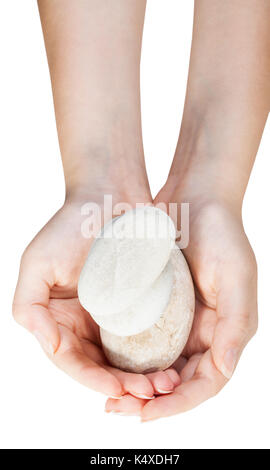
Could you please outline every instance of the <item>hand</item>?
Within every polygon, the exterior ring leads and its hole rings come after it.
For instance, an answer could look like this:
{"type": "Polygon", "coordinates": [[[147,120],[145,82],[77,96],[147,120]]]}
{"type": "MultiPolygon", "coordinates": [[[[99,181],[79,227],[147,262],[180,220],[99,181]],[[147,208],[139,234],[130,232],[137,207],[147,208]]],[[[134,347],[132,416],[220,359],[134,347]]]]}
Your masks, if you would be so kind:
{"type": "MultiPolygon", "coordinates": [[[[188,342],[181,356],[174,366],[180,372],[181,383],[171,395],[155,398],[152,402],[136,399],[129,396],[119,402],[111,399],[107,401],[107,409],[141,414],[143,420],[149,420],[167,416],[189,410],[218,393],[232,375],[243,349],[257,329],[257,279],[255,258],[243,229],[241,219],[226,206],[214,202],[203,204],[194,201],[191,205],[190,242],[184,253],[189,264],[194,281],[196,293],[196,308],[193,326],[188,342]]],[[[154,202],[165,201],[170,191],[165,187],[154,202]]],[[[170,201],[182,201],[178,193],[170,195],[170,201]]]]}
{"type": "Polygon", "coordinates": [[[109,365],[102,351],[99,334],[99,328],[88,313],[81,306],[77,297],[77,285],[80,272],[85,260],[92,241],[83,237],[81,233],[81,227],[82,219],[80,211],[81,205],[77,202],[67,202],[39,233],[27,248],[22,258],[19,277],[14,299],[13,312],[16,320],[36,336],[49,358],[61,369],[83,385],[112,397],[118,398],[127,393],[140,397],[151,399],[155,393],[171,391],[180,381],[178,373],[174,370],[147,375],[128,373],[119,370],[109,365]]]}

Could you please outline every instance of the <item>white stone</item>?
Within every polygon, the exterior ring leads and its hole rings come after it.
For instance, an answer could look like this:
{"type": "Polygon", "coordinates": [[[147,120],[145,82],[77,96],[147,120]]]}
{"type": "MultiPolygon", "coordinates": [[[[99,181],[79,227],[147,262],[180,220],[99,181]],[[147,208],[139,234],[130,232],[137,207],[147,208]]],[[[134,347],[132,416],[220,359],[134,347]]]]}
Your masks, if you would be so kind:
{"type": "Polygon", "coordinates": [[[109,222],[104,228],[101,237],[97,238],[90,250],[89,254],[80,276],[78,287],[78,293],[80,302],[84,308],[96,317],[100,315],[104,316],[119,312],[131,306],[153,283],[160,275],[168,261],[175,237],[175,229],[172,221],[165,212],[153,207],[148,207],[129,211],[114,221],[109,222]]]}
{"type": "Polygon", "coordinates": [[[109,332],[119,336],[128,336],[137,334],[147,329],[157,322],[160,317],[165,310],[170,300],[173,283],[174,275],[172,264],[168,262],[158,279],[138,298],[131,306],[121,312],[110,315],[102,316],[96,316],[92,314],[92,316],[99,326],[109,332]]]}

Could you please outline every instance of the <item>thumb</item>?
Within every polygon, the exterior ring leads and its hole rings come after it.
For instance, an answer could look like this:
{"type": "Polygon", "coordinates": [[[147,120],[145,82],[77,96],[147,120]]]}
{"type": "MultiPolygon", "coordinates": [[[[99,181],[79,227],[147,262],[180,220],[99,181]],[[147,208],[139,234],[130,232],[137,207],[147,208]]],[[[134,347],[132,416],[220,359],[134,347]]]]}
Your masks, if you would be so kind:
{"type": "Polygon", "coordinates": [[[215,330],[211,350],[213,359],[217,368],[228,379],[232,376],[241,354],[245,346],[257,330],[257,280],[256,263],[248,267],[246,265],[244,272],[239,270],[221,282],[217,294],[217,309],[218,321],[215,330]]]}
{"type": "Polygon", "coordinates": [[[59,346],[60,336],[57,323],[52,316],[48,309],[50,290],[50,286],[54,284],[48,268],[44,263],[37,263],[36,257],[31,255],[31,253],[26,252],[22,258],[20,269],[19,277],[14,297],[13,306],[13,315],[15,320],[24,327],[34,334],[47,354],[53,355],[59,346]]]}

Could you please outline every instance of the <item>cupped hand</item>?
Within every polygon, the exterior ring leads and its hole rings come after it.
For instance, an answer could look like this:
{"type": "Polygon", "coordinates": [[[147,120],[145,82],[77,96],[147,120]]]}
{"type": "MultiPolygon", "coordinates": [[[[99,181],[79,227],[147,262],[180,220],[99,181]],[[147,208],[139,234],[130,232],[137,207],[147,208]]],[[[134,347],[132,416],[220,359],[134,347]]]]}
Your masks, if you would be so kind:
{"type": "MultiPolygon", "coordinates": [[[[210,202],[203,204],[195,201],[190,204],[190,239],[188,247],[184,251],[194,280],[196,296],[196,307],[192,330],[184,351],[174,365],[180,374],[181,382],[170,395],[157,397],[151,401],[141,400],[128,396],[119,402],[109,398],[106,405],[107,412],[111,410],[141,415],[143,421],[172,415],[189,410],[218,393],[231,377],[244,348],[257,329],[257,274],[255,257],[245,234],[240,216],[224,204],[210,202]]],[[[181,201],[178,194],[171,194],[169,199],[165,188],[158,196],[155,202],[181,201]]]]}
{"type": "Polygon", "coordinates": [[[80,272],[91,246],[92,240],[83,237],[81,231],[81,224],[83,220],[81,213],[81,204],[69,202],[62,207],[38,234],[26,249],[22,257],[18,282],[13,303],[13,311],[16,321],[35,335],[46,353],[53,363],[80,383],[94,390],[101,392],[110,397],[118,398],[128,393],[134,396],[146,399],[151,399],[155,393],[165,393],[174,389],[180,382],[178,373],[174,370],[145,375],[124,372],[110,366],[103,353],[101,346],[98,326],[80,304],[77,295],[77,285],[80,272]]]}

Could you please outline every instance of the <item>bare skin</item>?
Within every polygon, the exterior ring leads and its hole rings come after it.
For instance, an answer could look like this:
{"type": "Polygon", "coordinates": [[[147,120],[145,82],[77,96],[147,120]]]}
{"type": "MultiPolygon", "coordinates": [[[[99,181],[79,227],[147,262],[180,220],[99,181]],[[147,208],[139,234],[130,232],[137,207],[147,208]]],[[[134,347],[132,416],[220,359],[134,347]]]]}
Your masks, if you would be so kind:
{"type": "Polygon", "coordinates": [[[151,203],[152,199],[146,174],[141,133],[139,69],[142,31],[146,1],[119,0],[116,5],[110,1],[58,0],[39,0],[39,6],[51,77],[58,133],[66,184],[66,202],[29,245],[23,255],[13,309],[16,320],[36,336],[48,355],[56,365],[84,385],[110,396],[119,397],[128,392],[137,396],[151,398],[157,390],[172,391],[181,380],[175,371],[162,372],[147,376],[125,373],[109,366],[102,353],[97,326],[79,304],[77,296],[78,278],[92,241],[81,236],[81,206],[89,201],[102,205],[104,194],[112,194],[113,203],[126,202],[133,205],[137,202],[151,203]]]}
{"type": "Polygon", "coordinates": [[[54,363],[84,385],[113,397],[123,396],[122,400],[108,399],[105,410],[119,413],[140,415],[144,421],[187,411],[217,393],[231,377],[243,349],[256,330],[257,316],[256,262],[242,226],[241,211],[243,197],[269,110],[270,48],[269,18],[270,6],[268,0],[229,0],[222,3],[218,0],[200,0],[195,2],[195,18],[188,86],[182,125],[174,160],[166,184],[153,202],[191,202],[190,243],[185,252],[196,285],[197,305],[194,325],[186,348],[172,370],[146,375],[128,374],[109,366],[101,351],[97,326],[80,306],[77,297],[78,276],[92,241],[81,238],[79,208],[86,200],[102,204],[103,194],[112,194],[114,202],[152,203],[144,162],[141,129],[139,83],[139,63],[145,4],[143,0],[119,0],[116,8],[110,1],[40,0],[39,5],[52,81],[58,132],[67,189],[65,204],[29,245],[22,259],[20,274],[14,301],[14,315],[17,321],[35,334],[54,363]],[[163,396],[157,396],[160,391],[173,393],[163,396]]]}
{"type": "Polygon", "coordinates": [[[143,420],[150,420],[189,410],[219,392],[232,375],[245,346],[257,329],[257,271],[255,258],[244,231],[241,216],[243,198],[269,110],[270,98],[270,39],[269,26],[270,4],[266,1],[227,1],[200,0],[195,3],[194,30],[186,101],[181,130],[174,160],[166,183],[156,198],[154,202],[190,202],[190,244],[184,252],[189,264],[195,284],[197,301],[195,319],[190,337],[182,356],[175,365],[179,372],[182,382],[171,395],[157,398],[151,402],[126,397],[120,404],[108,399],[105,409],[141,415],[143,420]]]}

